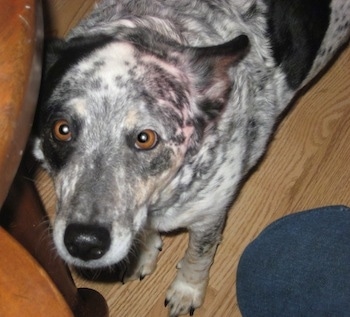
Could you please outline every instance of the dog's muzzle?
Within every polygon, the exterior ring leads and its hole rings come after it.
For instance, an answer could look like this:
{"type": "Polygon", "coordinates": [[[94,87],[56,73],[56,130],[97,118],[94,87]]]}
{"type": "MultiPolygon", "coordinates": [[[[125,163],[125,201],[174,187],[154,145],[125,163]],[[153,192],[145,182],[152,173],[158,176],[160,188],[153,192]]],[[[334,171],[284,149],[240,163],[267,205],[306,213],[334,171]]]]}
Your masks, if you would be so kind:
{"type": "Polygon", "coordinates": [[[64,243],[69,254],[73,257],[85,261],[97,260],[103,257],[109,249],[111,244],[111,239],[110,234],[108,229],[102,226],[95,225],[79,224],[77,223],[68,225],[65,231],[64,238],[64,243]]]}

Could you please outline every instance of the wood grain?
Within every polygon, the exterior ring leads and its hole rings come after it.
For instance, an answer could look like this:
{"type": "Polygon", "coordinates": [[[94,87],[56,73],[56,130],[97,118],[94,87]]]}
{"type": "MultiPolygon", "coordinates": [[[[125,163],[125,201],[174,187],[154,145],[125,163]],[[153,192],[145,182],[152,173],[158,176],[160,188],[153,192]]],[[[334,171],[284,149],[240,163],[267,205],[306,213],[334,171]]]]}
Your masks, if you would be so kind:
{"type": "Polygon", "coordinates": [[[30,317],[47,316],[48,312],[53,317],[72,317],[73,315],[62,296],[58,291],[45,271],[1,226],[0,228],[0,246],[2,254],[7,254],[1,258],[0,265],[0,283],[2,292],[0,294],[0,316],[7,317],[23,316],[30,317]]]}
{"type": "MultiPolygon", "coordinates": [[[[194,313],[198,317],[222,317],[241,316],[237,305],[235,288],[237,263],[245,247],[271,222],[287,214],[319,206],[339,204],[350,205],[349,165],[350,151],[350,50],[349,46],[339,57],[326,74],[306,92],[300,95],[278,128],[265,156],[254,172],[246,182],[230,212],[225,231],[223,241],[219,247],[211,272],[211,278],[204,305],[194,313]]],[[[166,237],[164,247],[159,257],[158,266],[155,272],[141,282],[137,281],[126,284],[101,283],[89,282],[77,276],[75,277],[79,286],[86,286],[94,288],[101,292],[107,299],[112,317],[136,316],[141,317],[167,316],[167,310],[163,306],[165,292],[175,275],[175,264],[182,258],[187,242],[187,234],[183,234],[173,237],[166,237]]],[[[54,195],[50,181],[44,173],[40,171],[38,185],[50,213],[54,208],[54,195]]],[[[59,10],[55,12],[57,25],[72,26],[73,20],[67,18],[63,12],[59,10]]],[[[69,10],[71,1],[59,1],[64,10],[69,10]]],[[[62,33],[66,32],[66,28],[62,26],[62,33]]],[[[90,1],[85,1],[84,6],[90,1]]]]}
{"type": "Polygon", "coordinates": [[[0,129],[1,133],[0,144],[0,173],[1,177],[0,196],[0,206],[1,206],[7,194],[20,162],[29,134],[32,124],[39,89],[41,73],[41,46],[43,35],[41,12],[37,7],[34,0],[15,0],[11,1],[0,1],[0,92],[1,96],[0,105],[0,129]]]}

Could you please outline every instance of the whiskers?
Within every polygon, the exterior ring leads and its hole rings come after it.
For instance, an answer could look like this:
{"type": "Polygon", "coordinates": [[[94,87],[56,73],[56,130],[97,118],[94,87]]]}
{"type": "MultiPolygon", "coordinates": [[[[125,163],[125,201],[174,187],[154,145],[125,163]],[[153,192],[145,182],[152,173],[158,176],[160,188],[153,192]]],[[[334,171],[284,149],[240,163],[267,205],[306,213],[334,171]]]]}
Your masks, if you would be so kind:
{"type": "Polygon", "coordinates": [[[53,240],[51,223],[49,218],[45,216],[44,220],[39,223],[35,229],[39,234],[39,235],[34,251],[37,255],[41,253],[46,252],[46,258],[50,259],[49,265],[53,264],[57,262],[57,261],[61,261],[64,262],[64,261],[59,255],[57,251],[56,245],[55,245],[53,240]]]}

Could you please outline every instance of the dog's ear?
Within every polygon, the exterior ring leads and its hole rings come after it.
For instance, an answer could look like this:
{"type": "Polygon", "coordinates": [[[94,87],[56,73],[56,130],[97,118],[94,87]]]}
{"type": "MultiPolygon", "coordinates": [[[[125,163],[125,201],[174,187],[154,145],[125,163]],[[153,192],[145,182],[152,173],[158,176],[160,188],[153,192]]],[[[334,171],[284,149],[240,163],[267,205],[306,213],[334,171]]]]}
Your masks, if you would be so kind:
{"type": "Polygon", "coordinates": [[[60,57],[62,52],[66,46],[66,41],[62,39],[56,38],[46,39],[44,49],[45,53],[44,66],[44,74],[46,74],[51,67],[60,57]]]}
{"type": "Polygon", "coordinates": [[[209,120],[214,118],[220,113],[226,102],[233,85],[232,79],[229,74],[229,69],[241,60],[247,52],[249,47],[249,41],[248,37],[244,35],[241,35],[226,43],[212,47],[188,48],[186,52],[190,58],[191,71],[194,75],[195,84],[198,96],[198,105],[207,115],[209,120]]]}
{"type": "Polygon", "coordinates": [[[243,58],[248,51],[249,47],[249,40],[247,36],[241,35],[230,41],[220,45],[209,47],[197,47],[184,48],[183,52],[189,63],[187,65],[189,69],[186,70],[195,86],[196,102],[200,112],[194,115],[193,122],[196,127],[189,143],[188,151],[189,155],[194,155],[198,150],[206,130],[211,122],[215,121],[221,113],[227,103],[233,84],[233,80],[230,75],[230,69],[243,58]]]}
{"type": "Polygon", "coordinates": [[[62,65],[60,65],[60,68],[66,68],[74,64],[78,60],[82,58],[90,53],[94,50],[100,47],[105,45],[111,41],[113,41],[113,37],[109,35],[104,35],[96,34],[96,35],[76,37],[69,40],[57,39],[50,39],[46,41],[45,46],[45,68],[44,72],[47,73],[51,68],[54,65],[60,60],[63,59],[62,65]]]}

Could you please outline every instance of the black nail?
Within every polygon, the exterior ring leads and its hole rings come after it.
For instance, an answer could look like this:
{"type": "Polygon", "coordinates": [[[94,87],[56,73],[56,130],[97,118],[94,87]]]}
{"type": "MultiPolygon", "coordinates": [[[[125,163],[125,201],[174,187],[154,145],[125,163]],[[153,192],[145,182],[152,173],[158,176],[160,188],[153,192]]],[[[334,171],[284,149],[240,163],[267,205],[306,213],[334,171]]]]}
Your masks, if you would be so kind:
{"type": "Polygon", "coordinates": [[[164,304],[165,307],[167,307],[169,303],[169,300],[167,299],[165,299],[164,304]]]}
{"type": "Polygon", "coordinates": [[[123,273],[121,281],[124,286],[125,283],[125,279],[127,271],[125,270],[123,273]]]}
{"type": "Polygon", "coordinates": [[[195,308],[192,306],[191,305],[189,312],[190,316],[193,316],[195,311],[195,308]]]}

